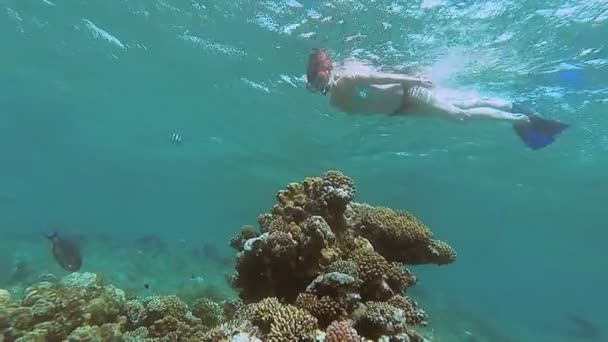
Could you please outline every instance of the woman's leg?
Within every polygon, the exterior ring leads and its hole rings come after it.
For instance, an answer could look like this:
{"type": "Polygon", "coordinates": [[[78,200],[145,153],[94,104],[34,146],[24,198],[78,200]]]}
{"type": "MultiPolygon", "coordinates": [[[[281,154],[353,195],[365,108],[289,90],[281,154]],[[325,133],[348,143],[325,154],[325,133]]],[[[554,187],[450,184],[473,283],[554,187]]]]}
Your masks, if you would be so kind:
{"type": "Polygon", "coordinates": [[[495,101],[483,102],[489,100],[480,99],[475,102],[465,103],[456,103],[440,99],[435,99],[433,106],[440,112],[458,120],[473,119],[487,119],[511,122],[528,122],[529,120],[528,116],[518,113],[511,113],[506,109],[512,107],[510,103],[495,101]],[[476,106],[469,107],[463,105],[473,105],[474,103],[476,106]],[[481,106],[485,104],[489,106],[481,106]],[[462,105],[462,107],[457,105],[462,105]]]}
{"type": "Polygon", "coordinates": [[[513,108],[512,102],[503,99],[497,98],[484,97],[480,98],[475,98],[467,100],[453,101],[452,104],[460,108],[465,109],[480,107],[488,107],[510,112],[513,108]]]}
{"type": "Polygon", "coordinates": [[[508,112],[512,109],[512,104],[504,100],[492,98],[479,98],[468,101],[453,101],[425,88],[416,87],[409,89],[409,95],[413,101],[429,109],[430,111],[448,118],[463,121],[467,119],[488,119],[512,122],[528,122],[529,118],[524,114],[508,112]]]}
{"type": "Polygon", "coordinates": [[[486,107],[476,107],[474,108],[462,109],[465,113],[466,116],[474,118],[484,118],[512,122],[528,122],[529,118],[527,115],[519,113],[513,113],[494,108],[486,107]]]}

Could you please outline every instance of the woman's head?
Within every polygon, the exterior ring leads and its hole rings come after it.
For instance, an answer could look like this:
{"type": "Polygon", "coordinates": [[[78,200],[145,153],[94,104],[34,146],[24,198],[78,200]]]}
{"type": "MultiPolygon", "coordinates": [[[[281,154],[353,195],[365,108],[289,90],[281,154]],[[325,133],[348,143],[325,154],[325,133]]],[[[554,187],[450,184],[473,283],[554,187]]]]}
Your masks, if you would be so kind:
{"type": "Polygon", "coordinates": [[[322,49],[315,49],[309,56],[307,72],[307,78],[308,88],[312,91],[321,91],[326,92],[330,82],[333,68],[333,63],[326,50],[322,49]]]}

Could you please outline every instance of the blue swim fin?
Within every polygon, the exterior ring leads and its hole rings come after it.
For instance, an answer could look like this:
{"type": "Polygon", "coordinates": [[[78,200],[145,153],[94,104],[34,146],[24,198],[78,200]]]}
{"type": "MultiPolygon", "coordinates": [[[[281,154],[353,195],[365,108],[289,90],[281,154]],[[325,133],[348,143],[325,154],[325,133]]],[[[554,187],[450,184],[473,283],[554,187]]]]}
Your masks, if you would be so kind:
{"type": "Polygon", "coordinates": [[[518,104],[513,106],[513,111],[519,113],[526,114],[530,119],[530,123],[517,123],[513,125],[514,130],[524,143],[530,148],[534,150],[539,150],[549,145],[554,142],[558,135],[568,128],[571,125],[555,120],[545,119],[535,114],[530,110],[518,104]]]}
{"type": "Polygon", "coordinates": [[[530,148],[534,150],[539,150],[553,143],[558,135],[563,131],[569,127],[569,125],[558,121],[539,118],[533,119],[531,118],[531,122],[522,124],[514,124],[513,128],[525,144],[530,148]]]}

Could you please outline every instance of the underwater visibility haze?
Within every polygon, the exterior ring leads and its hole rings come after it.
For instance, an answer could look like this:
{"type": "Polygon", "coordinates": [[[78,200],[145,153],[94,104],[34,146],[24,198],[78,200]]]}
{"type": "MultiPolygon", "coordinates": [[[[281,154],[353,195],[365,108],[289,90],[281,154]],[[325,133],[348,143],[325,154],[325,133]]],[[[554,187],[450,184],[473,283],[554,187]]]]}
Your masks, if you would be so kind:
{"type": "Polygon", "coordinates": [[[48,236],[55,234],[79,246],[80,273],[92,272],[134,297],[176,294],[186,302],[200,296],[223,298],[236,296],[228,284],[235,269],[236,252],[229,242],[246,224],[258,228],[258,215],[268,212],[277,201],[277,191],[335,169],[354,181],[355,202],[409,211],[458,253],[450,265],[407,265],[418,281],[406,291],[429,315],[423,335],[434,341],[608,341],[605,251],[608,235],[604,209],[608,200],[608,1],[458,1],[436,0],[396,1],[361,0],[183,1],[116,1],[0,0],[0,159],[0,287],[16,299],[43,278],[73,276],[55,260],[48,236]],[[542,115],[571,125],[551,145],[539,150],[528,149],[509,124],[490,122],[461,123],[435,119],[377,115],[349,115],[331,107],[326,97],[306,91],[307,56],[313,48],[326,48],[337,61],[355,57],[392,71],[423,70],[437,85],[522,102],[542,115]]]}

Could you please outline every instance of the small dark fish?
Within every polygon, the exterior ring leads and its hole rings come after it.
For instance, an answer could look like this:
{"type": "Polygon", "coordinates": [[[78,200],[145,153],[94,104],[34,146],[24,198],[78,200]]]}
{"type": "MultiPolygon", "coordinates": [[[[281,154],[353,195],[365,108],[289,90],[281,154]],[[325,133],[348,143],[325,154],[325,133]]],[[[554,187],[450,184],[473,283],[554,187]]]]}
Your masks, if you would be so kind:
{"type": "Polygon", "coordinates": [[[57,233],[54,233],[50,235],[45,235],[45,237],[52,241],[52,253],[55,259],[60,266],[67,271],[74,272],[79,270],[82,264],[82,259],[79,246],[71,240],[59,237],[57,233]]]}
{"type": "Polygon", "coordinates": [[[144,283],[144,287],[145,289],[149,289],[150,287],[151,286],[147,283],[144,283]]]}
{"type": "Polygon", "coordinates": [[[170,137],[170,141],[175,144],[181,144],[182,142],[182,136],[180,134],[176,133],[172,133],[170,137]]]}

